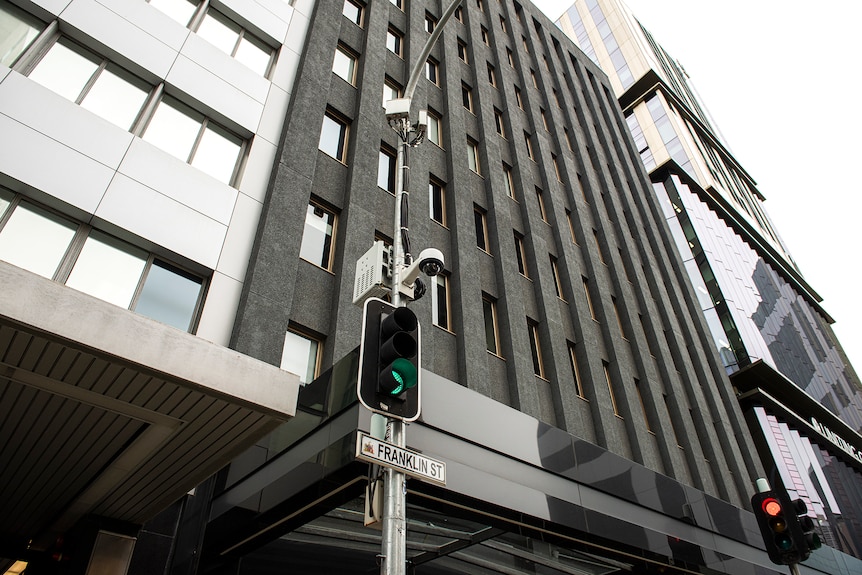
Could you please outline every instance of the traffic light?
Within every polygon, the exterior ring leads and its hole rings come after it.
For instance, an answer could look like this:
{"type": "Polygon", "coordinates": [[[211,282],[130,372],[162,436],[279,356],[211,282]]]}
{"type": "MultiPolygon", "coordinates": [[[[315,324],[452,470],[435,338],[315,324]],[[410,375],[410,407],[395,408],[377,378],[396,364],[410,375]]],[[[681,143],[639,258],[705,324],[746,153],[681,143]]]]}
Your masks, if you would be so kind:
{"type": "Polygon", "coordinates": [[[819,536],[815,531],[815,525],[814,521],[807,513],[807,506],[803,499],[797,499],[792,502],[796,514],[802,537],[801,544],[804,548],[802,560],[808,559],[811,551],[820,548],[822,544],[819,536]]]}
{"type": "Polygon", "coordinates": [[[753,510],[762,534],[767,552],[771,561],[777,564],[786,565],[798,563],[808,558],[811,550],[820,547],[819,537],[814,532],[814,521],[806,515],[807,510],[804,501],[798,499],[792,502],[787,501],[787,498],[774,491],[765,491],[754,495],[751,500],[753,510]]]}
{"type": "Polygon", "coordinates": [[[377,298],[369,298],[365,303],[358,383],[357,388],[360,402],[370,410],[395,418],[412,421],[418,418],[420,410],[419,372],[420,366],[420,330],[416,315],[407,307],[396,307],[377,298]]]}

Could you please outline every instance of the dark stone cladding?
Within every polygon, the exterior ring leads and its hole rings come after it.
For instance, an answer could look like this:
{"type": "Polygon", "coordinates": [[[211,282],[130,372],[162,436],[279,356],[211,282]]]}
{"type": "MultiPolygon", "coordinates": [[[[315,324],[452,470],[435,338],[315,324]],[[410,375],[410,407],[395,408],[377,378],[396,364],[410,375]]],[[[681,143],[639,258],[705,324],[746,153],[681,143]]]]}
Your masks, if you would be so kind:
{"type": "MultiPolygon", "coordinates": [[[[410,232],[414,253],[432,245],[445,253],[452,321],[449,331],[432,325],[430,296],[411,304],[423,325],[423,367],[607,450],[743,508],[760,472],[750,437],[681,262],[606,76],[530,3],[464,1],[461,20],[451,19],[430,56],[439,63],[440,85],[421,79],[412,109],[428,108],[442,119],[442,147],[426,141],[409,152],[410,232]],[[482,297],[495,300],[501,341],[499,356],[486,351],[482,297]],[[427,183],[431,176],[445,184],[446,228],[429,219],[427,183]],[[544,377],[534,375],[527,322],[537,325],[544,377]],[[489,252],[476,248],[474,210],[486,213],[489,252]],[[523,236],[529,278],[519,274],[512,235],[523,236]],[[481,177],[467,167],[468,140],[478,144],[481,177]],[[511,166],[516,199],[509,198],[502,165],[511,166]],[[462,106],[462,86],[472,90],[474,113],[462,106]],[[558,297],[550,259],[556,259],[562,298],[558,297]],[[575,357],[584,397],[578,395],[571,357],[575,357]],[[543,219],[536,192],[541,191],[548,219],[543,219]],[[496,116],[502,117],[504,135],[497,134],[496,116]],[[459,58],[458,43],[465,45],[466,63],[459,58]]],[[[319,336],[323,343],[323,370],[359,344],[362,309],[351,304],[355,263],[378,235],[392,237],[394,197],[377,186],[378,155],[382,144],[394,149],[398,139],[385,120],[381,103],[385,78],[405,86],[411,64],[426,42],[425,13],[439,17],[445,1],[407,2],[405,13],[387,1],[366,3],[362,28],[341,15],[341,2],[318,2],[308,32],[238,312],[232,345],[241,352],[278,365],[288,325],[319,336]],[[307,203],[311,198],[337,212],[332,272],[299,259],[307,203]],[[346,161],[342,164],[317,149],[322,119],[327,109],[350,122],[346,161]],[[339,44],[358,55],[356,86],[332,73],[333,54],[339,44]],[[386,50],[386,33],[391,29],[404,35],[404,59],[386,50]]]]}

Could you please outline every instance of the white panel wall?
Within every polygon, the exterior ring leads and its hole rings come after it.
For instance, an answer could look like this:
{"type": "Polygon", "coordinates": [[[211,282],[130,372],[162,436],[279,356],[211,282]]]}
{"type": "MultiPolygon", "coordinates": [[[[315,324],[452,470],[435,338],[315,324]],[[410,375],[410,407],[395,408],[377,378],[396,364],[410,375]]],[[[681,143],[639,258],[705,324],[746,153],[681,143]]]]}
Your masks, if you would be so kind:
{"type": "Polygon", "coordinates": [[[228,342],[299,59],[314,0],[303,1],[297,10],[284,0],[223,0],[221,10],[269,42],[280,46],[271,80],[263,78],[142,0],[23,0],[22,7],[41,17],[47,12],[60,19],[60,31],[155,85],[164,81],[166,91],[250,141],[242,176],[235,189],[220,182],[13,71],[0,71],[0,171],[35,191],[45,193],[91,215],[91,221],[118,226],[188,261],[214,271],[197,334],[223,345],[228,342]]]}

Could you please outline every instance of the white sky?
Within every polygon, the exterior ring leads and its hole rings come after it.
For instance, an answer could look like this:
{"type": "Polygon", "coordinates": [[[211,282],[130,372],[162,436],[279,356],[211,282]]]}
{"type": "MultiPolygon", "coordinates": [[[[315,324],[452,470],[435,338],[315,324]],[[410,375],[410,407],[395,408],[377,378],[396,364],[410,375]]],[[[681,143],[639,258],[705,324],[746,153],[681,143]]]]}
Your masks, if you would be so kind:
{"type": "MultiPolygon", "coordinates": [[[[859,61],[862,56],[862,3],[858,0],[828,0],[818,3],[766,0],[625,0],[636,16],[674,58],[682,63],[729,147],[757,183],[766,200],[765,208],[808,283],[822,296],[824,309],[837,321],[832,326],[854,366],[862,373],[862,305],[858,304],[862,266],[858,252],[862,249],[862,186],[858,170],[862,160],[862,111],[857,99],[862,95],[862,78],[859,61]]],[[[553,22],[574,2],[570,0],[532,0],[553,22]]]]}

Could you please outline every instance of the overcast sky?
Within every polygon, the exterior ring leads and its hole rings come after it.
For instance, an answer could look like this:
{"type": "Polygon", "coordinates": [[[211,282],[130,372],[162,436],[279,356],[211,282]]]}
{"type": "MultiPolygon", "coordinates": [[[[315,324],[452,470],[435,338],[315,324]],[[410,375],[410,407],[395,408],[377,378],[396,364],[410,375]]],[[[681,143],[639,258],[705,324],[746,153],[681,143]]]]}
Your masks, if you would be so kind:
{"type": "MultiPolygon", "coordinates": [[[[858,0],[825,0],[819,4],[772,0],[625,0],[636,16],[674,58],[681,62],[732,152],[755,180],[766,199],[765,208],[805,278],[823,299],[822,306],[837,322],[832,326],[856,369],[862,372],[862,307],[859,303],[862,277],[862,185],[859,178],[862,165],[862,83],[859,60],[862,55],[862,2],[858,0]]],[[[572,0],[533,0],[554,22],[572,4],[572,0]]]]}

